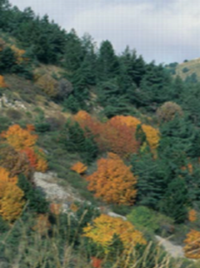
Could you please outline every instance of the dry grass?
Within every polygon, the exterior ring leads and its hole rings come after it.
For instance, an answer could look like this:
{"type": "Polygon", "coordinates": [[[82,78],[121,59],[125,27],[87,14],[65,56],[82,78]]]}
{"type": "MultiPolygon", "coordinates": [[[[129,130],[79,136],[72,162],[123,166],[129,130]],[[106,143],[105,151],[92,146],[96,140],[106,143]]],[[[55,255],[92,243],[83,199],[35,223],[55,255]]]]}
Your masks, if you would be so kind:
{"type": "Polygon", "coordinates": [[[198,79],[200,80],[200,58],[197,58],[199,59],[195,59],[187,62],[182,63],[178,65],[177,64],[176,71],[176,75],[178,75],[183,79],[185,80],[186,78],[194,73],[196,73],[198,79]],[[189,71],[184,73],[182,70],[185,68],[189,69],[187,70],[189,71]]]}
{"type": "MultiPolygon", "coordinates": [[[[13,268],[89,268],[93,267],[91,264],[91,255],[86,252],[84,243],[81,243],[79,247],[75,246],[73,238],[70,243],[67,239],[61,242],[61,238],[59,232],[59,220],[57,217],[57,224],[52,229],[50,234],[46,231],[41,233],[36,231],[34,232],[30,232],[31,227],[30,222],[24,222],[20,219],[14,224],[8,233],[0,238],[0,247],[6,247],[7,243],[12,235],[16,224],[20,224],[22,227],[20,233],[20,239],[17,245],[17,252],[13,255],[12,248],[8,248],[5,250],[4,261],[0,260],[0,267],[13,268]]],[[[169,255],[166,255],[161,258],[163,251],[157,244],[156,248],[151,241],[148,245],[145,249],[142,254],[138,254],[135,248],[131,248],[126,254],[121,255],[116,252],[111,256],[105,256],[102,263],[102,268],[177,268],[200,268],[200,262],[184,262],[184,260],[172,260],[169,255]]],[[[69,231],[66,227],[66,234],[69,231]]],[[[70,226],[70,218],[68,218],[69,224],[70,226]]]]}
{"type": "Polygon", "coordinates": [[[38,77],[42,76],[46,74],[47,75],[51,75],[49,76],[56,75],[58,79],[59,78],[60,78],[62,73],[66,72],[65,70],[60,67],[52,65],[50,65],[40,64],[40,66],[36,68],[35,68],[34,72],[34,76],[37,77],[38,77]]]}

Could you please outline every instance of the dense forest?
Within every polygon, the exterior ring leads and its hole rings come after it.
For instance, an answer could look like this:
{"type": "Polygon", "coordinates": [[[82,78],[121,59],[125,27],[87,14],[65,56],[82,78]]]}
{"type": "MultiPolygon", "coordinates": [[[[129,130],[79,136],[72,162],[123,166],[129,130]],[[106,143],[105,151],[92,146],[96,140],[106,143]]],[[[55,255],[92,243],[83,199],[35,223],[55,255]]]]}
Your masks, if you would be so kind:
{"type": "Polygon", "coordinates": [[[198,263],[182,260],[169,259],[164,251],[156,243],[154,236],[158,234],[166,237],[172,235],[172,239],[184,247],[185,258],[200,259],[200,208],[200,83],[195,73],[184,80],[173,71],[177,64],[156,65],[154,61],[148,63],[133,49],[126,47],[123,52],[117,55],[111,42],[105,39],[98,47],[89,33],[80,38],[74,29],[68,32],[47,17],[37,17],[31,8],[21,11],[6,0],[0,0],[0,92],[1,100],[19,98],[22,102],[34,105],[34,112],[1,106],[0,125],[0,251],[0,260],[7,268],[17,264],[22,268],[35,267],[100,267],[129,267],[146,268],[199,267],[198,263]],[[61,204],[50,202],[35,184],[33,179],[35,172],[46,172],[53,171],[61,178],[76,189],[85,202],[72,203],[67,213],[61,213],[61,204]],[[43,99],[46,106],[51,102],[60,107],[61,111],[59,115],[46,116],[44,109],[36,101],[43,99]],[[106,207],[129,219],[114,218],[103,212],[106,207]],[[50,72],[51,67],[56,71],[50,72]]]}

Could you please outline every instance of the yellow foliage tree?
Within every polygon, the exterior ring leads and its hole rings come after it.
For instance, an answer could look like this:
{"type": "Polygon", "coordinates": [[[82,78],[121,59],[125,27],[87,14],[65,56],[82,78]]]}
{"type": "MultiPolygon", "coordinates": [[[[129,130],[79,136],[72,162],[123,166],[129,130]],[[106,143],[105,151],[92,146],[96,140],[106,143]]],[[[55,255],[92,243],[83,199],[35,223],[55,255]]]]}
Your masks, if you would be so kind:
{"type": "Polygon", "coordinates": [[[39,77],[40,78],[35,77],[36,83],[47,95],[51,97],[55,97],[57,95],[57,91],[58,83],[52,76],[48,74],[45,74],[39,77]]]}
{"type": "Polygon", "coordinates": [[[77,172],[79,174],[84,174],[87,169],[87,166],[85,165],[81,162],[78,162],[74,164],[71,168],[71,170],[77,172]]]}
{"type": "Polygon", "coordinates": [[[118,236],[123,244],[125,252],[126,251],[127,251],[138,244],[143,245],[147,244],[145,239],[144,239],[142,234],[140,231],[136,230],[134,226],[128,221],[124,221],[123,219],[119,218],[115,218],[105,214],[101,214],[100,216],[94,219],[92,224],[88,224],[83,230],[84,232],[83,236],[90,238],[95,244],[99,245],[103,248],[105,253],[108,253],[111,245],[112,245],[114,235],[118,235],[118,236]]]}
{"type": "Polygon", "coordinates": [[[18,180],[16,176],[11,178],[9,172],[5,169],[1,167],[0,168],[0,214],[4,219],[9,221],[11,222],[18,218],[20,215],[22,211],[24,204],[23,195],[24,197],[24,192],[16,185],[17,181],[18,180]]]}
{"type": "Polygon", "coordinates": [[[137,191],[135,188],[135,184],[138,182],[136,178],[131,171],[131,166],[126,166],[120,157],[112,153],[108,153],[108,159],[101,158],[103,159],[98,160],[97,164],[98,168],[96,172],[85,178],[89,183],[88,188],[90,191],[94,191],[97,198],[101,197],[105,201],[109,203],[124,204],[129,204],[129,205],[133,204],[137,191]]]}
{"type": "Polygon", "coordinates": [[[16,63],[19,64],[20,64],[24,61],[28,61],[28,58],[26,57],[24,57],[24,55],[26,51],[18,48],[16,46],[12,45],[11,48],[15,54],[16,59],[16,63]]]}
{"type": "Polygon", "coordinates": [[[156,129],[149,125],[147,125],[143,124],[142,126],[142,130],[143,130],[146,136],[146,138],[152,152],[152,153],[156,153],[155,152],[159,144],[160,137],[160,133],[159,130],[156,129]]]}
{"type": "Polygon", "coordinates": [[[8,130],[2,133],[1,136],[6,139],[8,144],[12,146],[18,151],[25,149],[28,147],[30,148],[34,146],[38,138],[38,136],[30,132],[29,129],[24,129],[19,126],[20,125],[15,124],[15,125],[10,126],[8,130]]]}
{"type": "Polygon", "coordinates": [[[196,259],[200,259],[200,232],[195,230],[191,230],[187,235],[187,237],[184,242],[186,244],[184,248],[184,252],[186,257],[189,258],[196,259]]]}
{"type": "Polygon", "coordinates": [[[4,193],[3,198],[0,199],[0,213],[4,220],[11,222],[17,219],[20,215],[24,206],[25,202],[23,198],[24,196],[24,192],[17,186],[11,183],[8,183],[5,189],[4,193]]]}

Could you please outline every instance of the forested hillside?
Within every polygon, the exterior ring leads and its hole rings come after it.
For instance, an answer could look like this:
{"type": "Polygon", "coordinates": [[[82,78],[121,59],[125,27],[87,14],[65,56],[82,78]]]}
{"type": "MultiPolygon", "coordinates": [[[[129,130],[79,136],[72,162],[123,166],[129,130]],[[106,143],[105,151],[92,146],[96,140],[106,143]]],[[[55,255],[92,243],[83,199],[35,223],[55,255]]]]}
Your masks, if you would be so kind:
{"type": "Polygon", "coordinates": [[[174,71],[176,64],[165,66],[147,62],[133,49],[126,47],[122,53],[116,54],[110,41],[105,40],[98,47],[89,33],[80,38],[73,29],[69,33],[47,17],[37,17],[30,7],[21,12],[17,7],[12,7],[7,0],[0,0],[0,155],[0,263],[6,267],[32,268],[77,267],[103,267],[172,268],[199,267],[199,263],[188,260],[200,258],[200,127],[200,84],[196,78],[179,76],[174,71]],[[81,202],[69,202],[67,212],[63,213],[61,202],[47,200],[44,193],[35,184],[34,177],[36,172],[44,173],[49,171],[56,172],[63,185],[69,185],[77,191],[81,202]],[[155,234],[165,237],[170,237],[173,242],[183,246],[186,259],[177,260],[168,256],[155,240],[155,234]],[[107,210],[111,210],[129,219],[115,218],[108,215],[107,210]]]}

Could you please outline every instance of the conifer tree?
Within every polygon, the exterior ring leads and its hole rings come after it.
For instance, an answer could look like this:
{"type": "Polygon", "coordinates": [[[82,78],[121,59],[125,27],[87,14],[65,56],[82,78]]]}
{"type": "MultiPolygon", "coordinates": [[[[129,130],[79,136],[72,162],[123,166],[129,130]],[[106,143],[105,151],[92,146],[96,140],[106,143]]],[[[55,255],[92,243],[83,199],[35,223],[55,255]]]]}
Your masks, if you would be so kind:
{"type": "Polygon", "coordinates": [[[102,42],[100,47],[98,61],[97,60],[98,68],[98,79],[101,80],[106,80],[113,77],[118,74],[119,70],[119,63],[111,43],[107,40],[102,42]]]}
{"type": "Polygon", "coordinates": [[[168,216],[172,217],[175,221],[175,222],[180,223],[184,221],[187,217],[187,206],[189,205],[189,201],[187,189],[184,179],[180,178],[176,178],[169,184],[166,192],[161,202],[160,203],[160,210],[168,216]]]}

